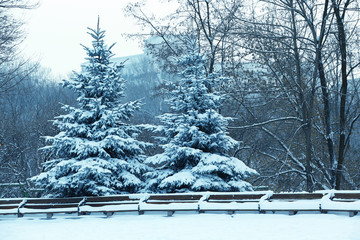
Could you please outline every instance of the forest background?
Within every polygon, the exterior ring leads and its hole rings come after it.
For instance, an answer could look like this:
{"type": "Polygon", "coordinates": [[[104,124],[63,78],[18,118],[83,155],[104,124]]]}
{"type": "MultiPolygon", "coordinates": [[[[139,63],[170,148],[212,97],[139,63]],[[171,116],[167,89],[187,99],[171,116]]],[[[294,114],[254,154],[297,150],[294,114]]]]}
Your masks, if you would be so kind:
{"type": "MultiPolygon", "coordinates": [[[[360,189],[359,134],[359,74],[360,52],[359,10],[358,1],[350,0],[318,0],[314,1],[300,0],[248,1],[226,0],[178,0],[179,6],[174,12],[160,19],[144,11],[140,2],[130,4],[124,9],[118,9],[138,21],[139,25],[144,27],[144,31],[129,37],[142,40],[145,54],[134,56],[126,62],[123,76],[127,81],[127,87],[125,101],[143,98],[145,103],[140,112],[131,119],[132,124],[158,124],[156,116],[168,110],[164,99],[167,93],[165,81],[176,81],[178,71],[176,61],[196,40],[202,53],[207,56],[206,67],[207,73],[220,72],[232,79],[219,87],[225,98],[220,114],[233,118],[229,128],[230,137],[242,142],[241,147],[228,154],[243,160],[247,166],[257,170],[259,175],[249,180],[253,186],[265,187],[275,191],[313,191],[319,189],[360,189]]],[[[50,121],[62,113],[61,105],[76,105],[76,96],[69,90],[63,89],[51,75],[51,70],[42,68],[38,63],[25,59],[17,49],[24,36],[23,23],[14,14],[14,10],[35,8],[36,4],[26,1],[0,0],[0,114],[0,179],[1,185],[0,197],[12,197],[22,195],[18,188],[10,187],[8,183],[24,183],[23,188],[31,189],[27,182],[28,178],[38,174],[42,171],[42,164],[50,157],[38,150],[45,145],[43,137],[56,135],[57,131],[50,121]]],[[[140,136],[143,141],[154,142],[153,133],[145,132],[140,136]]],[[[148,157],[158,153],[159,149],[152,149],[147,152],[148,157]]]]}

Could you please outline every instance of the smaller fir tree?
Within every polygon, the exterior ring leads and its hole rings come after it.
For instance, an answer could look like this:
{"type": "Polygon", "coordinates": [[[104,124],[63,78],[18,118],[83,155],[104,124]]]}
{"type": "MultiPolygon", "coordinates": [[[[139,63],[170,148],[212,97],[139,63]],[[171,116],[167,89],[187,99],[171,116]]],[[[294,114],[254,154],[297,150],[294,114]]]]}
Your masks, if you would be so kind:
{"type": "Polygon", "coordinates": [[[44,164],[44,172],[32,178],[38,187],[44,188],[47,195],[59,197],[67,196],[106,195],[124,193],[132,193],[140,191],[143,186],[142,175],[147,168],[143,163],[143,150],[148,144],[135,139],[141,131],[135,126],[129,125],[127,122],[134,112],[139,109],[141,105],[140,101],[135,101],[122,104],[119,99],[124,96],[124,90],[125,80],[120,76],[124,64],[114,65],[109,61],[113,55],[111,49],[113,45],[109,47],[104,43],[105,31],[101,30],[98,22],[96,30],[89,28],[89,34],[93,39],[91,48],[83,46],[86,51],[88,62],[81,73],[74,73],[72,79],[64,82],[64,86],[74,90],[78,95],[78,107],[63,106],[68,114],[57,117],[53,124],[59,128],[60,133],[53,137],[47,137],[47,141],[51,144],[43,149],[51,153],[54,158],[44,164]]]}
{"type": "Polygon", "coordinates": [[[230,119],[222,116],[218,111],[221,105],[222,96],[212,89],[222,78],[215,75],[207,76],[204,69],[205,63],[204,57],[195,50],[179,60],[179,65],[185,69],[182,74],[181,79],[171,92],[168,101],[172,111],[159,117],[164,125],[158,127],[156,131],[164,135],[160,139],[164,152],[148,158],[146,162],[156,170],[146,173],[148,190],[155,192],[175,192],[198,191],[239,191],[252,190],[251,185],[243,179],[258,173],[254,170],[248,167],[239,159],[229,156],[228,152],[238,146],[238,142],[227,135],[226,129],[230,119]]]}

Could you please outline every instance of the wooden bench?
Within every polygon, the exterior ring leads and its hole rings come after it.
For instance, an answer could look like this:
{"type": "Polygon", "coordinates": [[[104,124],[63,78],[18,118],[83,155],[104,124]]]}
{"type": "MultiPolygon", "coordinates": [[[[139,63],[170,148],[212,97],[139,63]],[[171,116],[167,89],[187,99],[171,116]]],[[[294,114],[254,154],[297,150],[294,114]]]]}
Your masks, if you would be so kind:
{"type": "Polygon", "coordinates": [[[274,213],[277,211],[281,211],[288,212],[290,216],[295,214],[300,211],[320,211],[320,200],[325,196],[321,193],[273,193],[267,200],[262,202],[259,207],[260,212],[263,213],[270,211],[274,213]]]}
{"type": "Polygon", "coordinates": [[[51,218],[55,213],[68,213],[66,214],[78,213],[78,208],[80,203],[82,202],[83,198],[78,197],[76,198],[41,198],[25,199],[26,201],[24,205],[19,208],[19,217],[21,217],[25,214],[46,214],[47,218],[51,218]]]}
{"type": "Polygon", "coordinates": [[[23,203],[24,205],[24,200],[22,199],[0,199],[0,215],[19,215],[19,208],[23,203]]]}
{"type": "Polygon", "coordinates": [[[92,197],[86,197],[84,203],[79,208],[79,215],[88,215],[93,212],[103,212],[107,217],[112,216],[116,212],[138,212],[138,207],[141,197],[140,195],[120,195],[116,196],[92,197]]]}
{"type": "Polygon", "coordinates": [[[359,211],[360,213],[360,192],[330,192],[329,194],[324,197],[321,203],[321,212],[324,213],[328,213],[329,211],[338,212],[348,212],[350,217],[357,215],[359,211]]]}
{"type": "Polygon", "coordinates": [[[203,197],[203,194],[153,194],[148,196],[140,202],[139,207],[139,214],[144,214],[145,211],[167,211],[167,216],[171,216],[177,211],[199,211],[198,201],[203,197]]]}
{"type": "Polygon", "coordinates": [[[168,216],[172,216],[176,211],[192,211],[201,213],[215,211],[224,211],[230,214],[240,211],[258,212],[262,213],[271,212],[288,212],[291,216],[300,211],[310,211],[326,213],[330,211],[337,212],[348,212],[350,216],[355,216],[360,210],[360,191],[328,191],[312,193],[274,193],[269,191],[267,192],[227,193],[198,193],[166,194],[137,194],[97,197],[57,198],[1,199],[0,200],[0,215],[8,215],[12,214],[21,217],[25,214],[46,214],[47,218],[51,218],[55,213],[76,213],[80,215],[87,215],[93,213],[104,213],[107,217],[111,216],[116,212],[135,212],[139,214],[143,214],[148,211],[151,212],[161,211],[166,212],[168,216]]]}
{"type": "Polygon", "coordinates": [[[252,193],[238,193],[234,194],[234,193],[229,194],[225,193],[217,194],[211,194],[199,204],[199,210],[201,214],[207,211],[225,211],[231,214],[235,213],[237,211],[258,211],[260,199],[267,193],[263,192],[254,192],[252,193]]]}

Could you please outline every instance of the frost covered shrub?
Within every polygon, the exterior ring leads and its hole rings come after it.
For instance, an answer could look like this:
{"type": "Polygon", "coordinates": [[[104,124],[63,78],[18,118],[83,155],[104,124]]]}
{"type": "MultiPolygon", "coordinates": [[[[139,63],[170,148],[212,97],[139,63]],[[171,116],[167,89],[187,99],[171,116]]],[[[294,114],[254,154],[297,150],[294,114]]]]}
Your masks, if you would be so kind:
{"type": "Polygon", "coordinates": [[[212,89],[222,78],[214,74],[207,76],[204,70],[205,59],[195,50],[179,60],[179,65],[184,67],[180,81],[174,87],[168,102],[172,111],[159,117],[163,124],[155,130],[163,135],[159,139],[162,144],[163,153],[147,158],[146,163],[155,169],[145,174],[147,178],[147,189],[154,192],[175,192],[198,191],[241,191],[252,190],[251,185],[243,179],[256,173],[256,171],[248,167],[240,160],[228,155],[229,150],[236,148],[239,143],[228,135],[226,131],[230,119],[222,116],[218,111],[221,105],[222,96],[212,89]]]}
{"type": "Polygon", "coordinates": [[[113,45],[109,47],[104,43],[105,31],[101,30],[98,23],[96,30],[89,28],[89,33],[93,40],[91,48],[85,47],[88,62],[81,73],[75,73],[71,79],[64,82],[64,86],[74,90],[78,95],[78,107],[64,106],[68,114],[57,117],[53,124],[61,131],[55,136],[46,138],[50,145],[43,149],[52,155],[53,159],[44,163],[44,172],[32,178],[36,185],[45,189],[45,194],[58,197],[68,196],[103,195],[122,193],[132,193],[140,191],[143,187],[142,175],[147,168],[143,163],[143,150],[148,144],[135,139],[141,131],[135,126],[129,125],[127,122],[133,113],[140,108],[141,103],[137,101],[121,103],[120,98],[124,96],[124,90],[125,80],[120,76],[124,64],[114,65],[109,61],[113,55],[111,49],[113,45]]]}

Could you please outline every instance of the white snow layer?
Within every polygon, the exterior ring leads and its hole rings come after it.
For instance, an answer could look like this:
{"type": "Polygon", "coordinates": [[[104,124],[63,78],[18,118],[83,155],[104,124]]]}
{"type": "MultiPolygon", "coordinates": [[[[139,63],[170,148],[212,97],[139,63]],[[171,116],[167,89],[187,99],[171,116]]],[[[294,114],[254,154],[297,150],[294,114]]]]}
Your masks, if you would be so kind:
{"type": "Polygon", "coordinates": [[[278,214],[236,214],[232,215],[222,214],[195,214],[176,213],[170,218],[160,214],[146,215],[118,214],[106,219],[103,214],[78,217],[74,215],[55,215],[53,219],[47,220],[40,215],[30,215],[23,218],[17,218],[13,216],[0,216],[0,240],[62,240],[66,239],[83,240],[96,240],[100,239],[113,240],[123,239],[148,240],[220,240],[224,239],[229,240],[251,239],[256,240],[317,240],[321,239],[332,240],[360,240],[360,215],[351,218],[346,215],[326,214],[300,214],[293,216],[278,214]]]}

